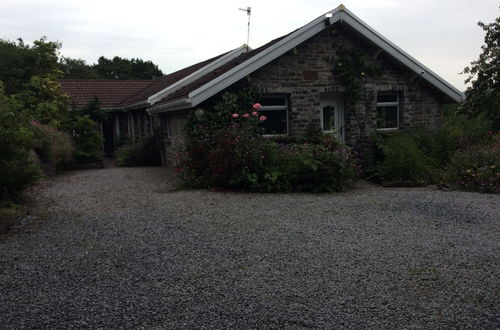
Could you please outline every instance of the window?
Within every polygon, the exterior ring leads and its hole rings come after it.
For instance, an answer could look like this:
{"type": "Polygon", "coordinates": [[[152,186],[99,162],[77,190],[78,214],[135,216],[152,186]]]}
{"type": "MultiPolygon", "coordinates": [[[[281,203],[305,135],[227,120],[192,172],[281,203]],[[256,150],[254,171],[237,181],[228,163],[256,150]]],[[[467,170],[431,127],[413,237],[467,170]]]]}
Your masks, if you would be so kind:
{"type": "Polygon", "coordinates": [[[323,131],[326,132],[331,132],[335,131],[336,127],[335,120],[335,107],[332,105],[327,105],[322,108],[322,119],[323,131]]]}
{"type": "Polygon", "coordinates": [[[399,127],[399,95],[396,93],[383,93],[377,95],[377,129],[394,129],[399,127]]]}
{"type": "Polygon", "coordinates": [[[267,120],[263,122],[264,134],[269,135],[283,135],[288,133],[287,115],[288,105],[288,99],[286,95],[269,95],[261,98],[260,103],[262,106],[259,111],[259,114],[267,117],[267,120]]]}

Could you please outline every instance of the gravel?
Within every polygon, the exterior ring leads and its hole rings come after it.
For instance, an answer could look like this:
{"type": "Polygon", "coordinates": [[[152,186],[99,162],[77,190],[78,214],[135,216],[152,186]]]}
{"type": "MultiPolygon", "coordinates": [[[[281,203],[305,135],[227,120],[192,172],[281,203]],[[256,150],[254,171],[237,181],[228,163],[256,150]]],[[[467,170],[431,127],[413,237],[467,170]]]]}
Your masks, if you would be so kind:
{"type": "Polygon", "coordinates": [[[162,168],[109,168],[68,173],[43,182],[32,190],[33,210],[24,222],[0,237],[0,329],[143,328],[151,329],[178,328],[379,328],[419,329],[442,328],[494,329],[500,327],[499,196],[460,192],[446,192],[430,189],[390,189],[367,185],[343,194],[255,194],[203,191],[174,191],[170,172],[162,168]]]}

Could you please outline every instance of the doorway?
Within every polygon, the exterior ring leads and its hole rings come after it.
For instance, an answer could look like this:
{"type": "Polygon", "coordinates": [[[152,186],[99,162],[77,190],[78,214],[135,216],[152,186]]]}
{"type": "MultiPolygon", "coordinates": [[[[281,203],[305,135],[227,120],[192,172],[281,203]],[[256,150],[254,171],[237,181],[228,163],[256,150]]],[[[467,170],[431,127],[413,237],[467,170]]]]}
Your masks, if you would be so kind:
{"type": "Polygon", "coordinates": [[[321,118],[321,127],[324,133],[332,133],[339,143],[345,143],[344,113],[344,105],[343,98],[342,94],[324,94],[320,96],[321,118]]]}

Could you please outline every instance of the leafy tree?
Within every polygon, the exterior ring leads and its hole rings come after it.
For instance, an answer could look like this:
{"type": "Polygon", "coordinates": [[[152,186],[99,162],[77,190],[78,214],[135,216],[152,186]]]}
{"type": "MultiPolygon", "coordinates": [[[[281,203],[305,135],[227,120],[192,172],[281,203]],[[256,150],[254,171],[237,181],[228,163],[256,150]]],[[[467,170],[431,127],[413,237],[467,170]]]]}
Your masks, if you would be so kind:
{"type": "Polygon", "coordinates": [[[57,42],[47,41],[46,37],[43,37],[38,40],[34,41],[33,46],[25,45],[22,39],[18,39],[17,43],[11,41],[0,39],[0,80],[4,82],[6,95],[9,95],[20,92],[24,89],[24,85],[30,82],[31,77],[36,76],[43,76],[47,74],[60,74],[58,67],[58,54],[61,44],[57,42]]]}
{"type": "Polygon", "coordinates": [[[100,108],[101,103],[99,99],[95,98],[91,101],[84,107],[82,109],[75,112],[78,115],[82,116],[87,115],[92,120],[96,122],[100,122],[105,121],[108,117],[108,113],[102,109],[100,108]]]}
{"type": "Polygon", "coordinates": [[[500,130],[500,16],[493,23],[487,24],[480,22],[478,24],[485,32],[484,44],[482,47],[482,52],[477,60],[472,62],[470,66],[464,69],[464,73],[470,74],[465,83],[472,82],[472,87],[468,88],[466,92],[466,99],[462,107],[462,111],[474,116],[483,116],[492,121],[492,127],[497,130],[500,130]]]}
{"type": "Polygon", "coordinates": [[[102,56],[98,59],[98,63],[94,67],[102,78],[109,79],[152,79],[160,77],[164,75],[162,71],[155,64],[150,61],[144,61],[137,58],[127,59],[116,56],[112,59],[108,59],[102,56]]]}
{"type": "Polygon", "coordinates": [[[13,95],[23,106],[22,109],[29,115],[31,119],[43,124],[49,125],[59,129],[67,129],[69,122],[69,113],[67,109],[67,95],[62,91],[60,83],[58,82],[59,74],[46,74],[42,76],[32,76],[29,82],[24,84],[24,88],[20,93],[13,95]]]}
{"type": "Polygon", "coordinates": [[[101,78],[94,65],[89,65],[82,59],[74,59],[67,57],[62,57],[59,62],[60,68],[63,72],[63,77],[66,79],[96,79],[101,78]]]}
{"type": "Polygon", "coordinates": [[[16,201],[23,190],[37,179],[39,173],[37,168],[30,160],[29,155],[29,151],[31,147],[32,135],[28,118],[20,109],[21,105],[13,98],[6,95],[4,91],[3,85],[0,81],[0,207],[8,205],[12,202],[16,201]]]}

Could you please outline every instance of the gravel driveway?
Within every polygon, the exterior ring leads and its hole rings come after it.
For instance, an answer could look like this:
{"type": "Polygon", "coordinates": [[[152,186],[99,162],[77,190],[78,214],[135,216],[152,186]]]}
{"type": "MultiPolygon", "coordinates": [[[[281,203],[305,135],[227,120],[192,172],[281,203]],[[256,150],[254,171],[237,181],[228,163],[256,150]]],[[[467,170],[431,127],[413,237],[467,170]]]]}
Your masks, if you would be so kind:
{"type": "Polygon", "coordinates": [[[34,208],[31,216],[24,219],[25,223],[0,236],[0,328],[12,329],[29,328],[61,329],[84,328],[336,328],[406,329],[459,328],[491,329],[500,327],[499,309],[500,196],[458,192],[445,192],[428,189],[390,189],[368,187],[341,194],[244,194],[203,191],[171,191],[168,174],[161,168],[109,168],[68,173],[44,182],[33,190],[34,208]]]}

